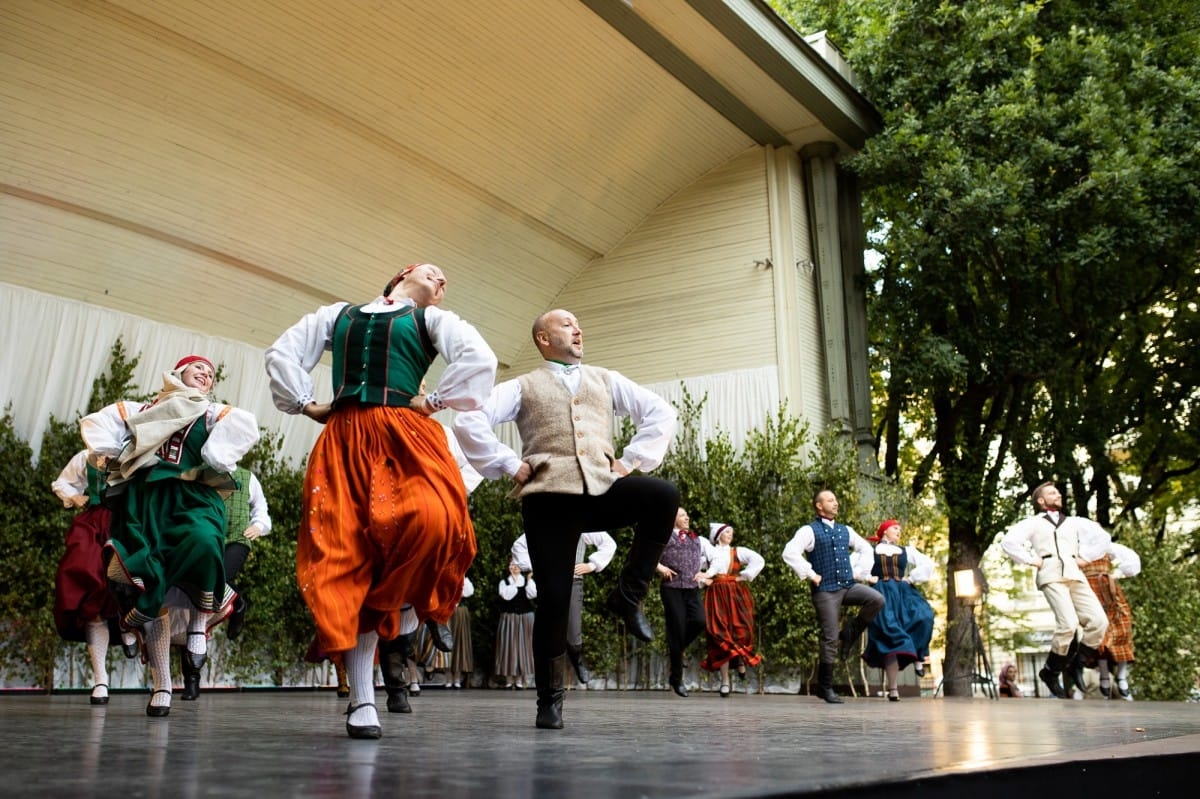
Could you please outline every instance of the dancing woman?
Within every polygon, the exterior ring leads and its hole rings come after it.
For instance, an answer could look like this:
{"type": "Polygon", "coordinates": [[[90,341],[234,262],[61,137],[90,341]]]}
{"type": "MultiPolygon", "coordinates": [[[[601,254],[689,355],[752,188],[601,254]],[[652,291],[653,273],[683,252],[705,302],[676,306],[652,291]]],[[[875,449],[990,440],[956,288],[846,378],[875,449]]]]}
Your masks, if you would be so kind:
{"type": "Polygon", "coordinates": [[[710,527],[710,538],[714,544],[709,569],[703,574],[708,587],[705,593],[705,611],[708,653],[700,665],[703,670],[721,672],[720,697],[730,696],[730,664],[735,662],[740,677],[745,680],[746,668],[757,666],[763,658],[754,649],[754,600],[747,584],[759,574],[764,566],[764,559],[757,553],[745,547],[733,547],[734,528],[727,524],[713,523],[710,527]]]}
{"type": "Polygon", "coordinates": [[[169,607],[186,607],[189,612],[186,653],[190,666],[199,670],[206,660],[208,632],[231,612],[236,593],[226,583],[223,558],[226,528],[223,494],[237,487],[230,476],[240,459],[260,437],[257,422],[250,412],[210,401],[216,371],[210,359],[193,354],[180,360],[171,371],[163,373],[161,390],[150,405],[121,400],[81,419],[81,433],[89,448],[89,462],[106,473],[105,503],[113,508],[110,540],[106,543],[107,577],[120,607],[122,628],[139,632],[145,640],[147,661],[153,672],[154,689],[146,713],[152,717],[168,716],[171,700],[169,607]]]}
{"type": "Polygon", "coordinates": [[[914,547],[899,545],[902,526],[897,520],[887,520],[880,525],[874,538],[874,563],[871,574],[879,579],[873,587],[885,597],[886,603],[867,628],[868,641],[861,658],[870,666],[885,669],[888,700],[899,701],[898,672],[911,663],[919,675],[923,673],[923,664],[928,655],[934,620],[933,609],[912,584],[929,580],[933,574],[933,562],[914,547]]]}

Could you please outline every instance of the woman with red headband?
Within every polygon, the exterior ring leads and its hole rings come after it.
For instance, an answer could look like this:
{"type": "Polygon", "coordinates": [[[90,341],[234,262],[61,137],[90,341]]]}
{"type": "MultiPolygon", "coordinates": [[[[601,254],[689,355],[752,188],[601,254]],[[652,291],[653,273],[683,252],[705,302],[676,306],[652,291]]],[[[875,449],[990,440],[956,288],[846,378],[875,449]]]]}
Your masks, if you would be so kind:
{"type": "Polygon", "coordinates": [[[236,595],[226,582],[223,560],[226,527],[223,494],[237,487],[230,475],[239,460],[259,438],[258,422],[251,413],[210,400],[216,372],[211,360],[193,354],[180,360],[163,378],[162,387],[152,403],[119,401],[81,419],[81,433],[89,451],[89,462],[106,474],[105,504],[113,509],[110,537],[105,549],[108,582],[121,610],[121,627],[139,632],[144,638],[146,657],[153,672],[154,689],[146,713],[154,718],[168,715],[171,701],[169,606],[189,609],[186,656],[197,671],[206,661],[208,631],[229,615],[236,595]]]}
{"type": "Polygon", "coordinates": [[[417,628],[402,629],[400,608],[410,603],[414,612],[403,615],[446,624],[461,597],[464,576],[477,551],[467,507],[467,491],[443,426],[429,416],[446,407],[461,411],[480,408],[492,389],[498,360],[476,329],[455,314],[438,308],[445,296],[446,278],[435,264],[416,264],[401,271],[387,284],[382,295],[362,306],[341,302],[317,309],[284,332],[266,352],[266,366],[276,407],[285,412],[304,415],[326,425],[310,455],[304,486],[303,524],[298,535],[297,574],[301,593],[313,614],[320,648],[328,653],[343,653],[351,690],[345,730],[352,738],[380,738],[382,731],[374,700],[374,656],[379,641],[389,642],[417,628]],[[311,372],[328,350],[332,350],[333,398],[328,404],[315,401],[311,372]],[[448,363],[434,391],[426,394],[421,386],[426,373],[439,355],[448,363]]]}
{"type": "Polygon", "coordinates": [[[900,546],[901,524],[895,520],[887,520],[880,525],[874,537],[874,563],[871,574],[879,579],[873,587],[885,596],[886,604],[867,627],[868,642],[861,658],[870,666],[885,669],[889,701],[899,701],[898,672],[912,662],[918,675],[923,674],[923,664],[928,655],[935,614],[929,604],[912,585],[932,578],[934,568],[933,561],[911,546],[900,546]]]}

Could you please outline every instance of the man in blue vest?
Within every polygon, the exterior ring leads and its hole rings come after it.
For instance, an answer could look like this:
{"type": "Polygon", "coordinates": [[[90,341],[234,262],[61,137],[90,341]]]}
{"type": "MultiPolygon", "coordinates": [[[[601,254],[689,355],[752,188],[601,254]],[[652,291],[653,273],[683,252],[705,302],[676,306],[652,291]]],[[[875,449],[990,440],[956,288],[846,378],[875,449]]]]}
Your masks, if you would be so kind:
{"type": "MultiPolygon", "coordinates": [[[[816,492],[813,502],[818,518],[798,530],[783,550],[783,559],[802,579],[812,582],[812,597],[820,628],[818,683],[817,695],[828,703],[843,703],[842,699],[833,689],[833,667],[839,652],[843,658],[885,603],[883,594],[857,581],[851,559],[851,548],[861,555],[859,562],[869,569],[873,561],[872,546],[851,528],[835,521],[839,506],[836,496],[829,488],[816,492]],[[839,632],[840,611],[844,604],[861,606],[859,613],[839,632]]],[[[861,575],[861,579],[871,579],[868,572],[861,575]]]]}

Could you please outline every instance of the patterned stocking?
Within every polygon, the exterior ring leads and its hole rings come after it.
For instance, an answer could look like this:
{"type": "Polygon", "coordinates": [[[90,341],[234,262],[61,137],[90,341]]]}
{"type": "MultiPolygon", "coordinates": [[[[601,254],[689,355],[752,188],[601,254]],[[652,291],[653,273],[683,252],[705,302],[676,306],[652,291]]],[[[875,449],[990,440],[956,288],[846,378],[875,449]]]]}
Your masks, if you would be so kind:
{"type": "Polygon", "coordinates": [[[154,692],[150,702],[152,706],[170,706],[171,702],[170,647],[170,624],[168,615],[164,613],[146,625],[145,641],[147,662],[152,672],[154,692]]]}
{"type": "Polygon", "coordinates": [[[106,658],[109,641],[109,628],[106,620],[93,620],[86,623],[85,635],[93,671],[93,687],[92,696],[98,698],[108,697],[109,676],[106,665],[106,658]]]}
{"type": "Polygon", "coordinates": [[[197,655],[207,653],[207,625],[212,613],[193,609],[189,619],[187,641],[187,650],[197,655]]]}

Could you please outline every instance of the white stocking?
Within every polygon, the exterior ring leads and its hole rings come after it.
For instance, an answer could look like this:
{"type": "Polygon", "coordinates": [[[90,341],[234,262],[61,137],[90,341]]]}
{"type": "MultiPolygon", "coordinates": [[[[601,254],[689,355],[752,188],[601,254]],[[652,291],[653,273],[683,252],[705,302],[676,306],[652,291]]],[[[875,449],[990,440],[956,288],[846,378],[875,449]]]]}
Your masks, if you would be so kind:
{"type": "Polygon", "coordinates": [[[108,622],[104,620],[94,620],[86,623],[85,634],[93,672],[93,687],[92,696],[98,698],[106,697],[108,693],[107,689],[109,677],[106,665],[106,658],[109,641],[109,631],[108,622]]]}
{"type": "Polygon", "coordinates": [[[1114,670],[1118,688],[1127,693],[1129,689],[1127,680],[1128,672],[1128,662],[1120,662],[1115,665],[1114,670]]]}
{"type": "Polygon", "coordinates": [[[347,722],[353,726],[379,726],[378,713],[373,705],[375,697],[374,670],[374,658],[379,636],[376,632],[359,633],[356,648],[344,652],[344,661],[350,684],[350,707],[363,705],[348,716],[347,722]]]}
{"type": "Polygon", "coordinates": [[[401,608],[400,615],[400,634],[407,634],[415,632],[419,625],[419,620],[415,611],[411,605],[406,605],[401,608]]]}
{"type": "Polygon", "coordinates": [[[153,706],[170,706],[171,702],[170,647],[170,630],[169,615],[163,614],[145,625],[145,641],[147,662],[152,671],[154,693],[149,703],[153,706]]]}
{"type": "Polygon", "coordinates": [[[211,613],[201,611],[193,609],[189,619],[187,641],[187,647],[188,651],[198,655],[207,653],[207,626],[210,619],[211,613]]]}
{"type": "Polygon", "coordinates": [[[887,688],[889,694],[898,693],[898,680],[899,666],[898,661],[895,656],[889,656],[885,661],[884,667],[886,676],[887,688]]]}

